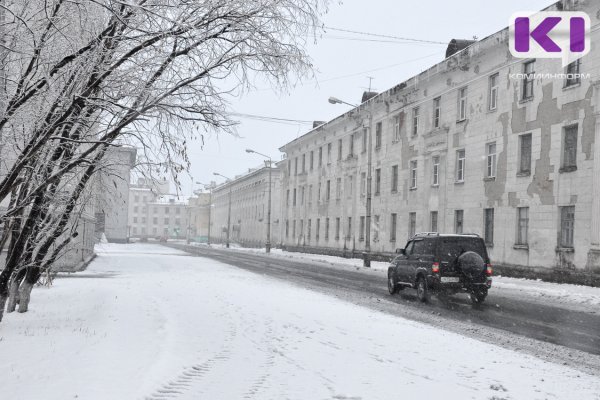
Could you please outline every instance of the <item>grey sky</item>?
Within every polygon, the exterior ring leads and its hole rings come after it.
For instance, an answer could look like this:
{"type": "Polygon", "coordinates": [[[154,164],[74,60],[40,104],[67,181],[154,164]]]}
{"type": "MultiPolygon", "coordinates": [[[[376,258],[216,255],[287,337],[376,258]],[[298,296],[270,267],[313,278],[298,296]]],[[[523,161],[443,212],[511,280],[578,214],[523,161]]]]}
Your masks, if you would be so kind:
{"type": "MultiPolygon", "coordinates": [[[[328,104],[328,96],[335,96],[348,102],[358,104],[362,93],[369,84],[368,76],[374,77],[372,84],[375,91],[384,91],[442,60],[446,49],[446,45],[391,42],[381,38],[327,30],[326,34],[308,48],[315,68],[316,79],[306,81],[289,90],[289,94],[279,95],[264,86],[240,98],[231,100],[232,112],[299,120],[329,120],[348,110],[348,106],[328,104]]],[[[507,26],[510,16],[517,11],[539,10],[553,3],[553,0],[506,0],[493,2],[477,0],[446,1],[434,0],[407,1],[389,0],[346,0],[342,3],[334,2],[322,20],[326,26],[351,30],[448,43],[451,38],[470,39],[474,36],[481,39],[507,26]]],[[[193,180],[207,183],[214,180],[222,183],[222,178],[212,176],[215,171],[232,178],[262,163],[260,156],[245,153],[245,148],[251,148],[280,160],[282,155],[277,149],[287,142],[308,131],[312,126],[304,124],[282,124],[239,118],[238,138],[225,134],[208,137],[203,148],[200,143],[191,143],[188,150],[192,161],[191,174],[193,180]]],[[[182,178],[184,194],[190,194],[192,180],[187,176],[182,178]]]]}

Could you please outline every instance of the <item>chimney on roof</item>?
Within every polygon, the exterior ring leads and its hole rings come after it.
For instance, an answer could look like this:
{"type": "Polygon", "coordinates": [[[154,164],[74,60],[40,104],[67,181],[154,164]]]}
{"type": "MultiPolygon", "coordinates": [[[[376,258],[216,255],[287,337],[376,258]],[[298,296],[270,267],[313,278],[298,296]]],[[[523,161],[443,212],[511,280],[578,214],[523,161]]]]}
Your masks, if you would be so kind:
{"type": "Polygon", "coordinates": [[[363,103],[376,96],[379,93],[372,91],[365,91],[362,96],[361,103],[363,103]]]}
{"type": "Polygon", "coordinates": [[[447,58],[476,42],[475,40],[474,40],[452,39],[449,43],[446,51],[446,55],[445,57],[447,58]]]}
{"type": "Polygon", "coordinates": [[[312,124],[313,129],[321,125],[325,124],[325,121],[313,121],[313,126],[312,124]]]}

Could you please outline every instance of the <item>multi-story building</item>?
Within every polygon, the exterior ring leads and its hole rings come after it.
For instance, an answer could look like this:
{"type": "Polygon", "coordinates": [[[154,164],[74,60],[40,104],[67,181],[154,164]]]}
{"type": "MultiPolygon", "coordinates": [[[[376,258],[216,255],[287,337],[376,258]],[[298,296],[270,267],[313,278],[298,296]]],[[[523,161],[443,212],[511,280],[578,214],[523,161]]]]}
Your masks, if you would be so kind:
{"type": "Polygon", "coordinates": [[[95,188],[97,199],[95,218],[96,218],[96,236],[104,234],[108,242],[127,243],[129,236],[129,198],[131,169],[134,167],[137,153],[135,148],[123,146],[110,148],[107,154],[105,164],[106,164],[95,183],[95,188]]]}
{"type": "MultiPolygon", "coordinates": [[[[600,271],[600,84],[596,73],[600,68],[600,53],[594,51],[563,69],[560,59],[514,59],[508,50],[508,28],[477,42],[452,41],[448,49],[447,58],[421,73],[382,93],[369,98],[356,108],[312,130],[281,148],[287,159],[282,180],[282,241],[288,248],[334,253],[363,251],[365,247],[367,168],[370,136],[372,148],[372,187],[371,250],[376,253],[392,253],[417,231],[478,233],[485,239],[490,255],[501,270],[541,274],[549,272],[588,278],[600,271]]],[[[549,10],[576,9],[588,12],[592,21],[591,39],[592,47],[600,43],[599,15],[590,2],[565,2],[555,3],[549,10]]]]}
{"type": "MultiPolygon", "coordinates": [[[[211,242],[225,242],[227,235],[229,204],[229,197],[231,191],[231,215],[230,222],[231,228],[230,241],[247,247],[261,247],[265,245],[267,228],[268,212],[269,177],[269,167],[251,169],[247,174],[240,176],[213,189],[212,194],[212,200],[213,204],[211,218],[211,242]]],[[[274,166],[271,170],[272,205],[271,210],[271,244],[274,246],[280,242],[280,168],[274,166]]]]}
{"type": "Polygon", "coordinates": [[[203,193],[199,192],[188,199],[188,208],[190,236],[189,236],[192,241],[204,243],[208,241],[211,205],[211,193],[203,193]]]}

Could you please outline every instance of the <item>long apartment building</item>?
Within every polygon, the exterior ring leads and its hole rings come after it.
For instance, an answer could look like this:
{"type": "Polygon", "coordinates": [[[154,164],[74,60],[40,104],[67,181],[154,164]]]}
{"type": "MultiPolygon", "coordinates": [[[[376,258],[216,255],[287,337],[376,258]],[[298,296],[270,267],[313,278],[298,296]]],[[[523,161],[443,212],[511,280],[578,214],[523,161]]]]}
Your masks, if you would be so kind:
{"type": "MultiPolygon", "coordinates": [[[[508,50],[509,35],[506,29],[477,42],[451,41],[445,60],[386,91],[369,98],[354,109],[308,132],[280,149],[286,156],[282,180],[282,243],[290,249],[335,253],[363,251],[365,246],[367,165],[370,133],[372,149],[372,201],[371,248],[374,253],[391,253],[415,233],[420,231],[477,233],[485,239],[491,257],[500,270],[539,274],[556,273],[587,278],[600,271],[600,80],[600,53],[593,50],[587,56],[563,68],[559,59],[513,59],[508,50]],[[534,74],[563,74],[552,77],[534,74]]],[[[572,9],[587,11],[592,21],[591,46],[600,44],[599,15],[591,3],[566,1],[554,4],[549,10],[572,9]]]]}
{"type": "MultiPolygon", "coordinates": [[[[237,176],[232,180],[218,186],[212,190],[212,203],[210,237],[210,241],[224,243],[227,237],[230,191],[231,193],[230,233],[230,242],[249,247],[261,247],[265,245],[268,219],[269,171],[268,167],[250,169],[247,174],[237,176]]],[[[281,168],[274,166],[271,170],[272,199],[271,214],[271,242],[273,246],[280,244],[281,237],[280,206],[281,208],[280,196],[281,168]]]]}

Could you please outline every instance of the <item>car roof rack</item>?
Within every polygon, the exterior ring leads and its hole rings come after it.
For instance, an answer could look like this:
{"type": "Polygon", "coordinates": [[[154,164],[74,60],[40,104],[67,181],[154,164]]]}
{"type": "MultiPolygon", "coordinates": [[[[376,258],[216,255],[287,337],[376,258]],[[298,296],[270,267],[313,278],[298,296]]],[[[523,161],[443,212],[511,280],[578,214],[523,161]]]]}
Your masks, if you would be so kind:
{"type": "Polygon", "coordinates": [[[421,237],[432,236],[439,236],[439,232],[417,232],[419,233],[415,233],[411,238],[421,237]]]}

